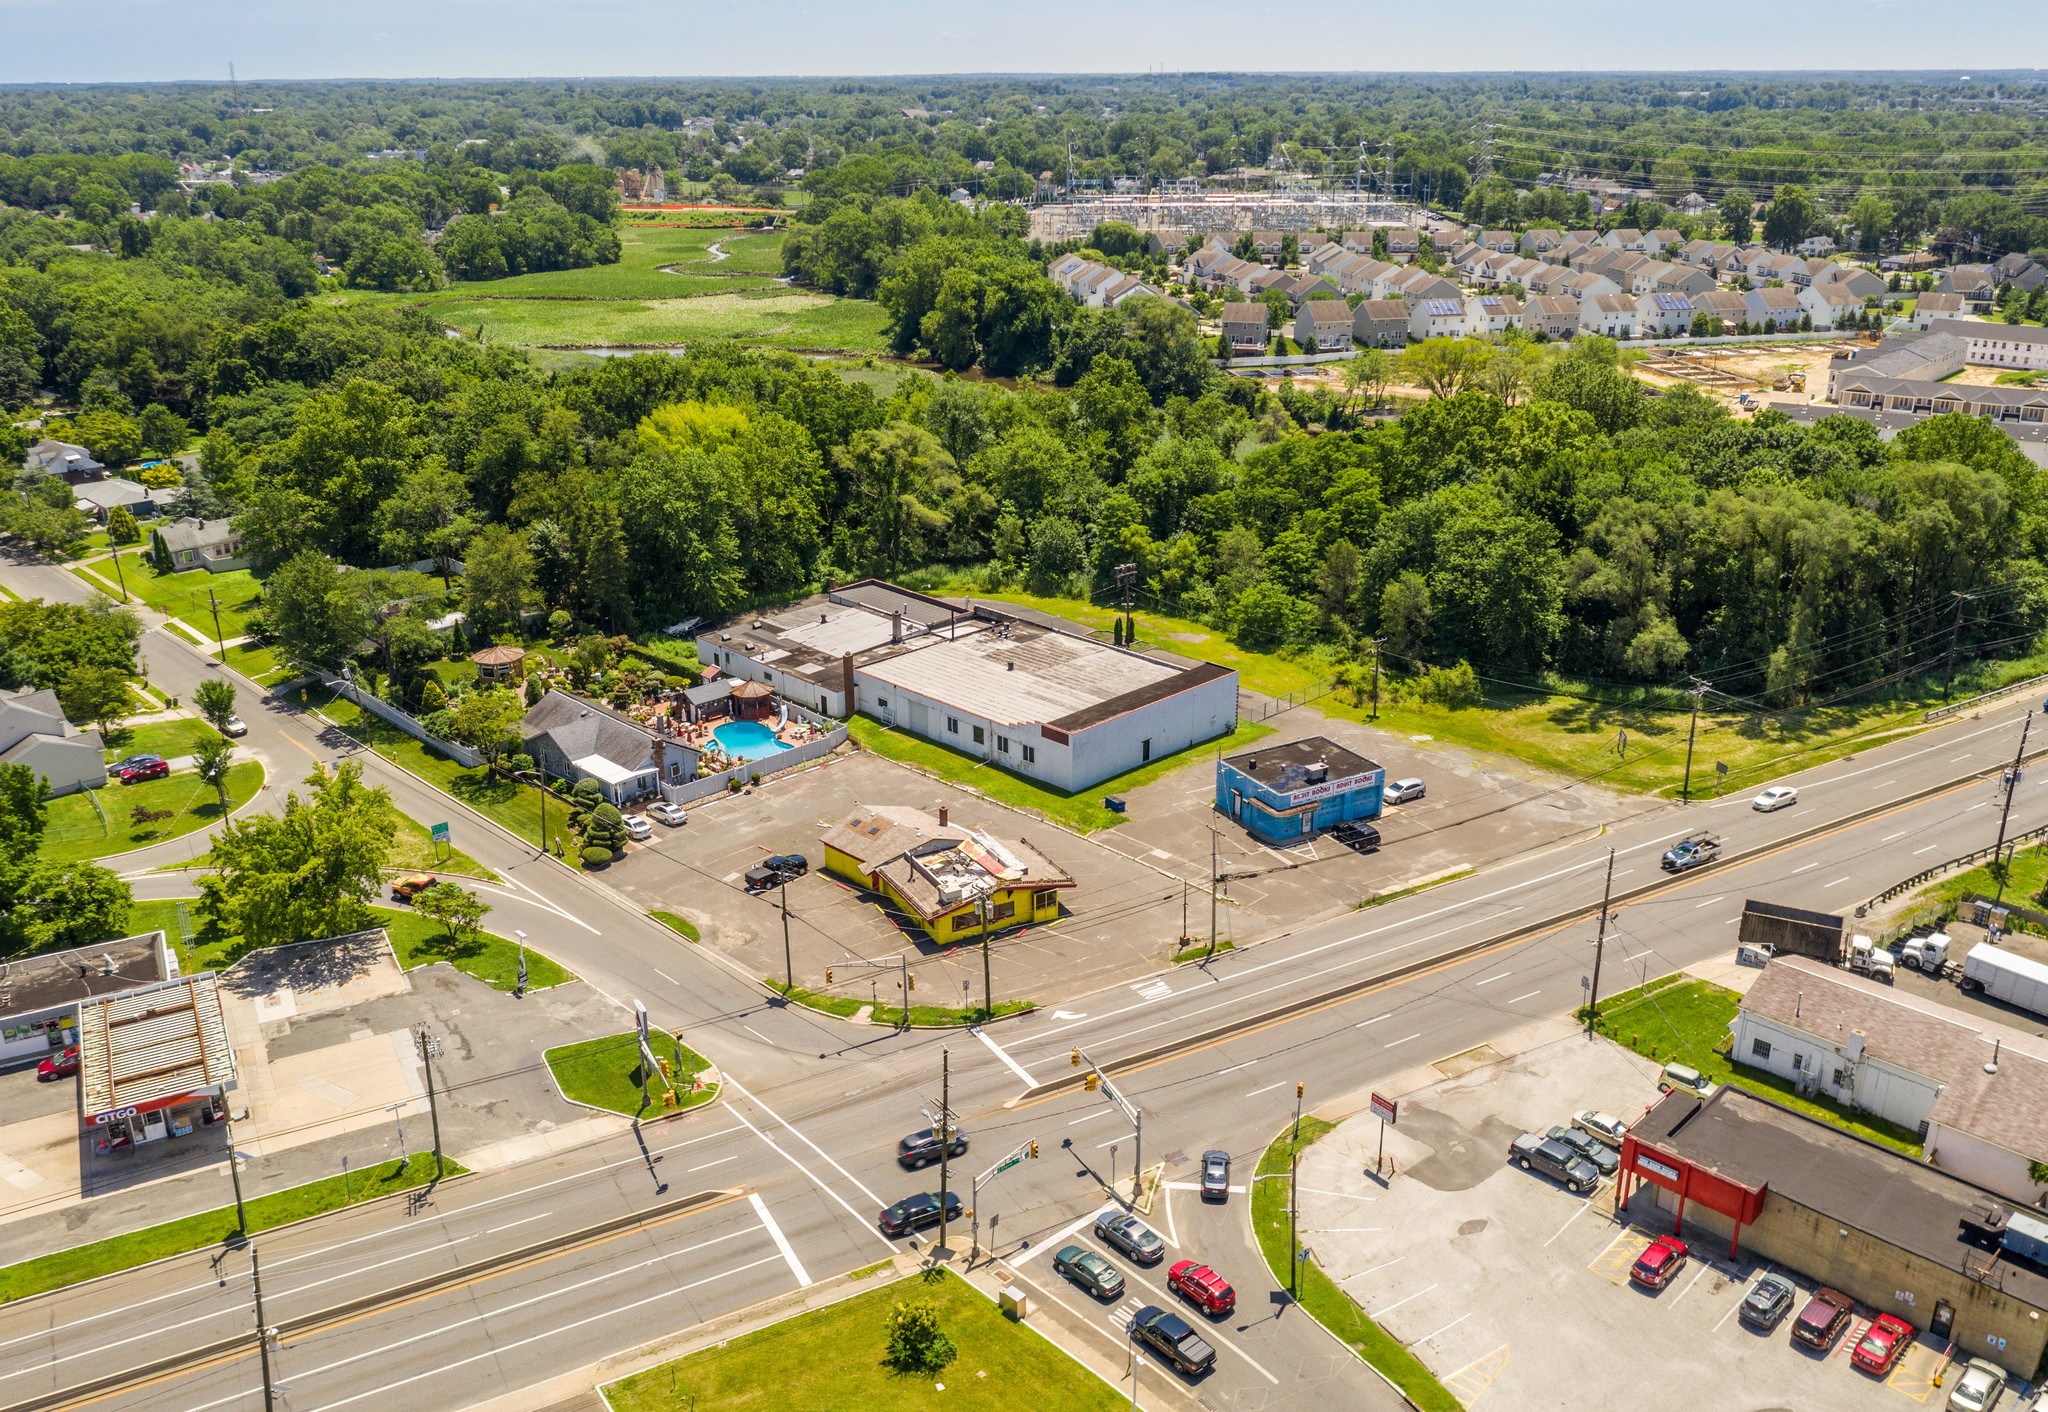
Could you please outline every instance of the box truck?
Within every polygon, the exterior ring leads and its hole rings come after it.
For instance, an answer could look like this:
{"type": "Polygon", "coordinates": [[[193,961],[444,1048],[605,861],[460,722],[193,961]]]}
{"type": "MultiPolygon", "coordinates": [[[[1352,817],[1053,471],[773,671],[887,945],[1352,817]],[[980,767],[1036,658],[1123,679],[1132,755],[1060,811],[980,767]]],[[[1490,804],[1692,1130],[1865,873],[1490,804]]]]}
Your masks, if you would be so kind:
{"type": "Polygon", "coordinates": [[[1965,957],[1960,984],[1965,992],[1980,993],[2040,1016],[2048,1017],[2048,965],[1986,943],[1980,943],[1969,951],[1965,957]]]}

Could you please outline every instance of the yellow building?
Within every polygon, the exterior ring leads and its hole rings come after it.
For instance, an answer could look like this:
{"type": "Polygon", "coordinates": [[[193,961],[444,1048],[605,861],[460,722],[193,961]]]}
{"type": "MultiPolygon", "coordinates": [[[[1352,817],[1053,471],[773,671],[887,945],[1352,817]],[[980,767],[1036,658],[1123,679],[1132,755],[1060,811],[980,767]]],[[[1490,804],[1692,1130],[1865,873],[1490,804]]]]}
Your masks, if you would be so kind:
{"type": "Polygon", "coordinates": [[[943,807],[937,817],[915,809],[874,806],[861,808],[823,835],[824,870],[887,897],[940,942],[980,938],[985,927],[990,934],[1022,924],[1055,920],[1060,914],[1060,892],[1075,887],[1074,880],[1026,840],[1003,840],[986,831],[952,823],[943,807]]]}

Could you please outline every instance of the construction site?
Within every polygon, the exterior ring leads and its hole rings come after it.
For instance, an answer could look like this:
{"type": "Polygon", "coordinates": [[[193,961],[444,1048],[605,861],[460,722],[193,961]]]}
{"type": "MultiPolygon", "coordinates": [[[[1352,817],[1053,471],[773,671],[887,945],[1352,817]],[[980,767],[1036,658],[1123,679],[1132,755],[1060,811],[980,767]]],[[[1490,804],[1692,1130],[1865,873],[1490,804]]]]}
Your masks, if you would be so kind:
{"type": "Polygon", "coordinates": [[[1737,410],[1759,410],[1769,393],[1816,397],[1825,392],[1828,365],[1833,357],[1866,346],[1846,340],[1759,345],[1727,345],[1698,348],[1653,348],[1643,353],[1632,367],[1638,378],[1654,387],[1674,387],[1686,382],[1731,404],[1737,410]]]}

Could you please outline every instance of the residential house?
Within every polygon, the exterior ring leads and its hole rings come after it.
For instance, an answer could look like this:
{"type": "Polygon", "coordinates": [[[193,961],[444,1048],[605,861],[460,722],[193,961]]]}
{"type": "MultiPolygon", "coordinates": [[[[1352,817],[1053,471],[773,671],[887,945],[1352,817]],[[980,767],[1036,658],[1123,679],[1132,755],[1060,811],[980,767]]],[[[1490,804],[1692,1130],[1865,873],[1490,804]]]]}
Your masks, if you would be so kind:
{"type": "Polygon", "coordinates": [[[1071,294],[1069,283],[1072,277],[1087,269],[1092,264],[1078,253],[1068,252],[1050,263],[1046,272],[1048,277],[1061,286],[1063,290],[1071,294]]]}
{"type": "Polygon", "coordinates": [[[1565,231],[1567,243],[1575,243],[1581,246],[1590,247],[1599,243],[1600,237],[1597,231],[1590,229],[1576,229],[1565,231]]]}
{"type": "Polygon", "coordinates": [[[1783,286],[1751,288],[1744,296],[1746,314],[1749,324],[1763,331],[1781,331],[1793,328],[1807,312],[1801,303],[1797,291],[1783,286]]]}
{"type": "Polygon", "coordinates": [[[1838,262],[1829,262],[1827,271],[1815,274],[1814,282],[1842,284],[1860,299],[1882,297],[1888,292],[1886,282],[1876,274],[1860,266],[1838,262]]]}
{"type": "Polygon", "coordinates": [[[1646,253],[1662,256],[1666,251],[1681,244],[1683,238],[1680,232],[1671,228],[1658,228],[1645,233],[1643,247],[1646,253]]]}
{"type": "Polygon", "coordinates": [[[1347,349],[1351,346],[1353,311],[1343,299],[1316,299],[1305,302],[1297,315],[1294,338],[1306,349],[1313,340],[1314,351],[1325,353],[1347,349]]]}
{"type": "Polygon", "coordinates": [[[1555,250],[1565,242],[1565,235],[1560,229],[1538,227],[1524,232],[1518,243],[1518,251],[1527,256],[1540,258],[1547,253],[1555,250]]]}
{"type": "Polygon", "coordinates": [[[157,526],[151,536],[153,549],[170,563],[173,573],[200,567],[210,572],[223,572],[244,567],[248,561],[240,557],[241,541],[229,518],[205,520],[194,517],[185,517],[157,526]]]}
{"type": "Polygon", "coordinates": [[[1563,265],[1546,265],[1542,270],[1534,274],[1524,282],[1524,288],[1530,295],[1545,295],[1559,292],[1564,283],[1575,273],[1563,265]]]}
{"type": "Polygon", "coordinates": [[[1462,299],[1449,297],[1415,298],[1410,303],[1409,338],[1411,342],[1420,342],[1428,339],[1463,336],[1466,330],[1466,311],[1462,299]]]}
{"type": "Polygon", "coordinates": [[[1334,243],[1329,236],[1321,232],[1305,232],[1298,235],[1298,249],[1300,257],[1305,261],[1308,256],[1323,247],[1334,243]]]}
{"type": "Polygon", "coordinates": [[[1420,253],[1421,233],[1413,227],[1399,226],[1387,228],[1386,248],[1388,258],[1397,263],[1406,263],[1415,259],[1420,253]]]}
{"type": "Polygon", "coordinates": [[[1303,252],[1302,264],[1304,269],[1311,272],[1325,272],[1343,260],[1361,255],[1370,255],[1370,248],[1360,253],[1347,244],[1333,241],[1303,252]]]}
{"type": "Polygon", "coordinates": [[[1373,230],[1345,230],[1340,237],[1340,243],[1345,250],[1370,256],[1374,253],[1375,243],[1373,230]]]}
{"type": "Polygon", "coordinates": [[[1605,275],[1591,271],[1574,271],[1568,278],[1554,288],[1553,292],[1567,294],[1583,302],[1597,295],[1620,293],[1620,284],[1605,275]]]}
{"type": "Polygon", "coordinates": [[[1282,270],[1277,268],[1267,267],[1251,277],[1249,293],[1253,295],[1263,294],[1266,290],[1290,284],[1292,277],[1282,270]]]}
{"type": "Polygon", "coordinates": [[[1221,320],[1222,336],[1227,339],[1234,355],[1256,355],[1264,353],[1270,347],[1269,312],[1264,304],[1239,301],[1225,304],[1222,309],[1221,320]]]}
{"type": "Polygon", "coordinates": [[[1589,243],[1577,240],[1568,236],[1566,241],[1542,257],[1548,261],[1562,265],[1572,265],[1588,251],[1597,248],[1589,243]]]}
{"type": "Polygon", "coordinates": [[[1844,326],[1862,314],[1863,300],[1841,283],[1812,284],[1796,293],[1801,306],[1811,316],[1815,330],[1831,330],[1844,326]]]}
{"type": "Polygon", "coordinates": [[[1488,230],[1481,232],[1477,242],[1487,249],[1499,253],[1514,253],[1518,248],[1518,238],[1512,230],[1488,230]]]}
{"type": "Polygon", "coordinates": [[[1662,291],[1688,294],[1703,293],[1716,287],[1715,280],[1709,272],[1689,265],[1675,263],[1666,265],[1659,273],[1655,288],[1662,291]]]}
{"type": "Polygon", "coordinates": [[[1282,287],[1293,306],[1298,307],[1307,300],[1315,298],[1336,298],[1343,293],[1335,283],[1325,275],[1303,272],[1284,282],[1282,287]]]}
{"type": "Polygon", "coordinates": [[[1490,270],[1498,255],[1479,244],[1473,243],[1460,246],[1451,253],[1448,262],[1451,268],[1468,280],[1479,280],[1481,270],[1490,270]]]}
{"type": "Polygon", "coordinates": [[[1355,346],[1398,350],[1406,346],[1408,339],[1411,315],[1408,305],[1402,300],[1369,299],[1360,303],[1354,311],[1352,341],[1355,346]]]}
{"type": "Polygon", "coordinates": [[[1608,249],[1621,250],[1640,253],[1645,251],[1645,238],[1642,232],[1635,228],[1617,228],[1606,232],[1597,242],[1608,249]]]}
{"type": "Polygon", "coordinates": [[[1543,336],[1553,341],[1567,341],[1578,331],[1580,318],[1580,302],[1569,295],[1539,295],[1526,301],[1523,312],[1523,330],[1533,337],[1543,336]]]}
{"type": "Polygon", "coordinates": [[[1696,311],[1687,294],[1672,292],[1646,292],[1638,295],[1635,301],[1637,327],[1643,337],[1684,335],[1689,332],[1696,311]]]}
{"type": "Polygon", "coordinates": [[[73,490],[74,505],[104,525],[109,510],[117,507],[125,508],[138,519],[155,517],[162,505],[174,503],[183,498],[183,487],[173,487],[160,491],[153,491],[138,482],[119,477],[110,477],[103,480],[89,480],[76,485],[73,490]]]}
{"type": "Polygon", "coordinates": [[[2048,329],[2039,326],[1972,321],[1948,323],[1942,331],[1966,339],[1965,360],[1970,364],[2017,371],[2048,371],[2048,329]]]}
{"type": "Polygon", "coordinates": [[[660,784],[682,785],[698,777],[700,753],[678,740],[655,734],[626,716],[600,704],[550,688],[526,714],[520,728],[523,749],[547,775],[572,781],[595,779],[608,800],[617,805],[660,793],[660,784]]]}
{"type": "Polygon", "coordinates": [[[1650,258],[1635,266],[1629,272],[1628,292],[1638,295],[1650,294],[1663,287],[1665,277],[1676,277],[1682,267],[1658,259],[1650,258]]]}
{"type": "Polygon", "coordinates": [[[1796,247],[1797,253],[1808,256],[1824,256],[1834,253],[1838,248],[1834,239],[1830,235],[1820,234],[1804,238],[1796,247]]]}
{"type": "Polygon", "coordinates": [[[2048,281],[2048,269],[2027,254],[2015,252],[2002,257],[1991,266],[2001,284],[2011,284],[2030,293],[2048,281]]]}
{"type": "Polygon", "coordinates": [[[1973,312],[1986,313],[1995,302],[1998,290],[1998,278],[1992,267],[1984,265],[1958,265],[1947,272],[1937,284],[1937,291],[1960,293],[1971,307],[1973,312]]]}
{"type": "Polygon", "coordinates": [[[1145,240],[1147,254],[1176,257],[1184,251],[1192,233],[1187,227],[1164,227],[1147,232],[1145,240]]]}
{"type": "Polygon", "coordinates": [[[1481,294],[1470,297],[1465,303],[1466,335],[1476,337],[1498,337],[1508,329],[1519,325],[1523,311],[1522,301],[1510,295],[1481,294]]]}
{"type": "Polygon", "coordinates": [[[102,738],[96,730],[77,730],[68,723],[54,690],[0,691],[0,764],[22,764],[43,780],[47,794],[58,795],[104,786],[107,781],[102,738]]]}
{"type": "Polygon", "coordinates": [[[1457,284],[1440,276],[1433,275],[1417,267],[1409,267],[1403,278],[1387,281],[1387,297],[1400,297],[1406,299],[1444,299],[1459,303],[1461,308],[1464,292],[1457,284]]]}
{"type": "Polygon", "coordinates": [[[1773,253],[1752,265],[1750,272],[1753,283],[1775,280],[1785,284],[1810,283],[1810,275],[1803,260],[1797,256],[1773,253]]]}
{"type": "Polygon", "coordinates": [[[1520,285],[1526,289],[1529,280],[1545,273],[1550,267],[1542,261],[1517,255],[1508,257],[1504,264],[1496,264],[1494,274],[1497,283],[1520,285]]]}
{"type": "Polygon", "coordinates": [[[1580,330],[1618,339],[1630,339],[1636,336],[1638,324],[1637,302],[1635,297],[1618,293],[1594,295],[1581,301],[1580,330]]]}
{"type": "Polygon", "coordinates": [[[1383,281],[1401,272],[1404,267],[1362,255],[1349,254],[1339,263],[1329,268],[1326,276],[1334,281],[1339,292],[1346,295],[1364,293],[1369,295],[1376,289],[1382,287],[1383,281]]]}
{"type": "Polygon", "coordinates": [[[1270,263],[1278,262],[1281,257],[1285,241],[1285,233],[1278,230],[1253,230],[1252,235],[1254,249],[1261,260],[1270,263]]]}
{"type": "Polygon", "coordinates": [[[1936,320],[1960,319],[1970,311],[1962,294],[1935,292],[1920,295],[1915,301],[1912,322],[1915,329],[1926,330],[1936,320]]]}
{"type": "Polygon", "coordinates": [[[89,480],[105,478],[108,474],[107,468],[82,446],[44,438],[31,445],[22,466],[23,473],[39,476],[59,476],[68,483],[76,485],[89,480]]]}
{"type": "Polygon", "coordinates": [[[1667,250],[1665,254],[1681,262],[1712,270],[1714,264],[1714,251],[1717,243],[1708,238],[1695,238],[1684,243],[1675,254],[1667,250]]]}
{"type": "Polygon", "coordinates": [[[1076,881],[1025,838],[1005,839],[987,831],[954,823],[945,805],[934,815],[901,806],[862,806],[822,835],[823,870],[886,898],[898,916],[922,929],[934,941],[948,944],[1029,923],[1055,921],[1061,914],[1060,893],[1073,888],[1076,881]]]}
{"type": "Polygon", "coordinates": [[[1879,271],[1886,273],[1896,272],[1917,275],[1931,272],[1940,266],[1940,259],[1933,252],[1922,250],[1897,252],[1879,259],[1879,271]]]}
{"type": "Polygon", "coordinates": [[[1222,266],[1235,260],[1230,245],[1219,236],[1213,236],[1184,261],[1184,273],[1191,282],[1212,287],[1215,279],[1215,272],[1222,266]]]}
{"type": "Polygon", "coordinates": [[[1748,315],[1744,296],[1737,291],[1715,288],[1706,291],[1687,294],[1696,313],[1705,312],[1711,321],[1717,321],[1722,326],[1714,331],[1718,334],[1732,333],[1748,315]]]}

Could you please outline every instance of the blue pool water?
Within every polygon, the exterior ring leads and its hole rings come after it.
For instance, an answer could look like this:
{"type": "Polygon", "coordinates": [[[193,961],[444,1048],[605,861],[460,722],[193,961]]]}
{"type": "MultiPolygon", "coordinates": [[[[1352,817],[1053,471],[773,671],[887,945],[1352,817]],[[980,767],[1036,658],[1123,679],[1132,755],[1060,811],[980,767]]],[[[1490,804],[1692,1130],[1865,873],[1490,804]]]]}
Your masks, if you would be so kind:
{"type": "Polygon", "coordinates": [[[716,727],[712,734],[722,749],[734,759],[748,761],[760,759],[791,748],[779,740],[771,727],[763,723],[750,721],[731,721],[716,727]]]}

